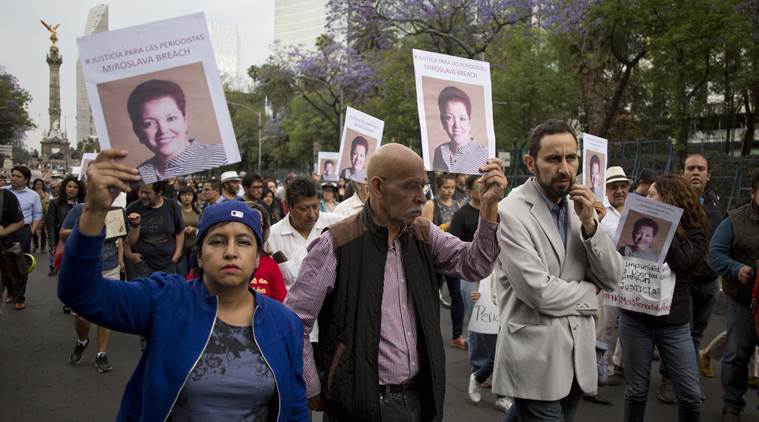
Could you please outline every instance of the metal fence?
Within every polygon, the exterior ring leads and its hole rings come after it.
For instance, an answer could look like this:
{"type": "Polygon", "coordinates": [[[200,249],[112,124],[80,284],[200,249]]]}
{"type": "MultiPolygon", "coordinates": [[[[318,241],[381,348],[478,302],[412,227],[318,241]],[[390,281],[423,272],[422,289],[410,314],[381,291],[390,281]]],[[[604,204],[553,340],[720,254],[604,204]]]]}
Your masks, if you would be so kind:
{"type": "MultiPolygon", "coordinates": [[[[722,142],[689,143],[689,152],[700,152],[710,161],[711,175],[709,187],[719,195],[726,209],[732,209],[747,202],[750,197],[751,178],[759,171],[759,156],[755,155],[744,157],[737,156],[733,148],[740,147],[735,141],[729,145],[722,142]]],[[[674,140],[641,140],[633,141],[609,142],[608,153],[608,166],[622,166],[629,178],[636,180],[642,169],[650,169],[660,174],[665,174],[681,170],[681,163],[677,163],[678,158],[674,150],[674,140]]],[[[509,182],[511,188],[518,186],[531,177],[521,160],[526,151],[515,148],[512,152],[512,165],[509,171],[509,182]]]]}

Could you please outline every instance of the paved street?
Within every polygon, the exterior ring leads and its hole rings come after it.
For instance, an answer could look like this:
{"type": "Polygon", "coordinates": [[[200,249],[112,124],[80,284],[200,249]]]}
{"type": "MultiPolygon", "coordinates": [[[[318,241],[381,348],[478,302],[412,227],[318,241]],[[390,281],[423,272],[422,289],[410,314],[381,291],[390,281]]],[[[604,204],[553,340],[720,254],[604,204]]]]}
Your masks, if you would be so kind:
{"type": "MultiPolygon", "coordinates": [[[[2,304],[0,357],[0,421],[104,421],[113,419],[125,385],[139,357],[139,340],[133,336],[117,333],[112,336],[109,357],[115,369],[111,373],[99,374],[94,367],[95,345],[96,336],[93,328],[90,345],[81,364],[73,368],[67,362],[74,343],[73,318],[63,313],[55,293],[56,279],[46,276],[46,255],[38,255],[40,264],[31,277],[28,292],[28,309],[19,312],[7,304],[2,304]]],[[[494,396],[488,393],[484,394],[482,404],[474,405],[466,401],[466,386],[468,378],[468,364],[465,352],[447,347],[447,370],[446,421],[500,421],[502,414],[493,408],[494,396]]],[[[577,421],[622,421],[623,409],[623,386],[605,388],[603,393],[614,401],[611,407],[582,402],[577,421]]],[[[718,421],[721,407],[721,389],[717,378],[705,380],[703,384],[708,397],[702,421],[718,421]]],[[[676,421],[677,407],[660,404],[652,390],[648,404],[648,421],[676,421]]],[[[744,415],[743,421],[759,421],[756,390],[750,390],[746,395],[748,408],[744,415]]],[[[710,339],[724,324],[723,316],[718,314],[714,318],[705,338],[710,339]]],[[[446,311],[442,313],[443,324],[442,331],[447,336],[450,332],[450,314],[446,311]]]]}

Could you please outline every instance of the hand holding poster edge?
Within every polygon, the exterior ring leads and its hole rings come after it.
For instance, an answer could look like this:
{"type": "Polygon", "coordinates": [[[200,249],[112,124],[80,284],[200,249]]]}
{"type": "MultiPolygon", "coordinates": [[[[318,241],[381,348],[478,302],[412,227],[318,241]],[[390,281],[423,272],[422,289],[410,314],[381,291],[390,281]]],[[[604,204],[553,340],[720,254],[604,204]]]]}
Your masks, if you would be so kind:
{"type": "MultiPolygon", "coordinates": [[[[78,39],[81,63],[102,150],[111,148],[115,142],[125,144],[114,146],[132,152],[125,161],[135,166],[152,152],[147,152],[151,140],[138,137],[141,144],[123,137],[135,130],[134,109],[128,117],[125,111],[126,94],[149,80],[172,82],[175,74],[178,80],[189,81],[189,85],[177,82],[183,101],[176,100],[177,95],[172,95],[175,109],[181,109],[181,121],[187,120],[186,129],[173,133],[175,137],[190,135],[181,144],[185,148],[178,152],[154,142],[153,158],[174,160],[168,171],[144,161],[141,168],[145,183],[161,180],[240,161],[240,155],[215,62],[203,12],[190,15],[86,36],[78,39]]],[[[148,97],[159,89],[177,92],[174,87],[147,88],[148,97]]]]}
{"type": "Polygon", "coordinates": [[[615,238],[615,246],[623,256],[625,263],[624,271],[617,290],[611,293],[604,293],[604,299],[606,303],[629,310],[659,316],[669,314],[674,291],[675,275],[664,261],[669,247],[677,229],[683,210],[665,203],[648,199],[637,195],[630,195],[625,203],[625,208],[621,217],[615,238]]]}
{"type": "Polygon", "coordinates": [[[413,53],[417,99],[422,145],[422,156],[426,170],[471,174],[480,174],[479,169],[488,159],[495,156],[495,135],[493,121],[491,84],[489,63],[480,61],[413,49],[413,53]]]}
{"type": "MultiPolygon", "coordinates": [[[[473,310],[469,320],[468,331],[484,334],[498,334],[499,328],[499,311],[491,296],[492,283],[495,277],[495,271],[490,276],[480,281],[478,290],[480,294],[479,298],[473,305],[473,310]]],[[[462,299],[465,300],[471,300],[470,296],[462,299]]]]}
{"type": "Polygon", "coordinates": [[[599,201],[603,201],[605,194],[605,187],[606,169],[608,166],[608,140],[597,136],[586,133],[582,133],[583,149],[583,165],[582,169],[583,179],[583,184],[589,187],[599,201]]]}

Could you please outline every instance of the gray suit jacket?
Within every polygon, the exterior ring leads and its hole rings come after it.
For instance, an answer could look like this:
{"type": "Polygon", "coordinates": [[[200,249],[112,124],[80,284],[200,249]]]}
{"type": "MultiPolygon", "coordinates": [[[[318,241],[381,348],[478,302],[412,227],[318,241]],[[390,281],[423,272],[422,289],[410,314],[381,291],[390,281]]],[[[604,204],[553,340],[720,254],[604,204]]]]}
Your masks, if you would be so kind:
{"type": "Polygon", "coordinates": [[[500,326],[497,345],[493,389],[495,393],[507,396],[535,400],[552,401],[567,397],[574,378],[585,393],[594,394],[597,390],[597,376],[595,346],[595,317],[598,313],[597,290],[601,289],[611,291],[616,288],[623,269],[623,261],[607,234],[599,227],[591,238],[584,240],[581,231],[581,224],[572,201],[568,202],[567,242],[565,248],[547,205],[531,179],[499,203],[500,225],[498,235],[501,250],[497,265],[500,326]]]}

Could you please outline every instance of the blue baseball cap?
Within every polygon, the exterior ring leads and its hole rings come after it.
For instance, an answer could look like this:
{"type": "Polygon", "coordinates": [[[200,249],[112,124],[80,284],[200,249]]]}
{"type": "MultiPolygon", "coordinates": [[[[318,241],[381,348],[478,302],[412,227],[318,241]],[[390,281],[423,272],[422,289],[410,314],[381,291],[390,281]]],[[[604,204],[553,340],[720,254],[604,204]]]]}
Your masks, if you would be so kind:
{"type": "Polygon", "coordinates": [[[210,228],[214,225],[221,222],[237,222],[242,223],[251,228],[257,238],[259,247],[263,245],[261,222],[261,218],[258,212],[248,207],[244,202],[233,200],[207,206],[200,219],[197,235],[197,242],[200,246],[204,237],[210,228]]]}

